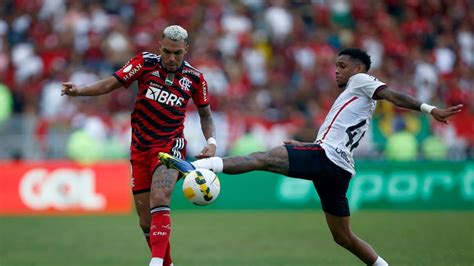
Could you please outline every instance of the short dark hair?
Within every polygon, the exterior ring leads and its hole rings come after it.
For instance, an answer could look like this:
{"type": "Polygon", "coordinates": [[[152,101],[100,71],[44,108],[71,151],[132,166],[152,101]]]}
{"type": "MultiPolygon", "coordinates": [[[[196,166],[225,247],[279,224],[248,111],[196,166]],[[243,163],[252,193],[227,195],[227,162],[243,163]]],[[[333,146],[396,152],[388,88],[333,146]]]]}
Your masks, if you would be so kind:
{"type": "Polygon", "coordinates": [[[367,71],[370,69],[371,65],[371,61],[370,57],[367,53],[367,52],[358,48],[347,48],[340,51],[339,56],[344,55],[346,55],[352,58],[358,60],[362,62],[366,68],[366,72],[367,71]]]}

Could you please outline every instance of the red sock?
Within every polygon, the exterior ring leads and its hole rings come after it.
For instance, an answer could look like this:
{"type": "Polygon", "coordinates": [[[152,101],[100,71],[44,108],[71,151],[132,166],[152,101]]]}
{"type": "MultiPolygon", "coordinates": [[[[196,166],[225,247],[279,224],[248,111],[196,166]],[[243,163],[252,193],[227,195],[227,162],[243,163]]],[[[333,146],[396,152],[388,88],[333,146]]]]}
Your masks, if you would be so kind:
{"type": "Polygon", "coordinates": [[[165,256],[163,264],[163,266],[170,266],[172,262],[172,259],[170,249],[170,243],[169,241],[166,249],[165,256]]]}
{"type": "Polygon", "coordinates": [[[156,207],[151,210],[152,214],[152,218],[150,232],[150,240],[152,252],[152,257],[156,258],[160,258],[164,259],[165,257],[166,251],[169,241],[170,234],[171,230],[170,221],[169,207],[156,207]]]}
{"type": "MultiPolygon", "coordinates": [[[[170,249],[170,243],[169,241],[166,250],[164,259],[163,266],[170,266],[172,262],[172,259],[170,249]]],[[[145,233],[145,237],[151,252],[151,250],[150,233],[145,233]]]]}

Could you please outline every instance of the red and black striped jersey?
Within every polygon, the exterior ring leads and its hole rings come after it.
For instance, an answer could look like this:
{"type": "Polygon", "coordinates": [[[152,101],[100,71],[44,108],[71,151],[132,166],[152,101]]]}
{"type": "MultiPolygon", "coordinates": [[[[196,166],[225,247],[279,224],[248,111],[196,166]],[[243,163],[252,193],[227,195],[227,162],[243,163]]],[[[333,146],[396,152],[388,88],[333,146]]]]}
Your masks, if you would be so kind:
{"type": "Polygon", "coordinates": [[[184,123],[186,108],[188,101],[192,98],[195,105],[199,107],[205,106],[209,104],[209,100],[207,83],[202,73],[185,61],[179,69],[175,72],[169,72],[164,69],[161,64],[161,56],[145,52],[134,57],[120,69],[113,74],[127,89],[134,81],[138,81],[138,89],[134,109],[131,115],[132,137],[132,147],[142,150],[148,149],[150,147],[163,146],[177,138],[183,138],[184,123]]]}

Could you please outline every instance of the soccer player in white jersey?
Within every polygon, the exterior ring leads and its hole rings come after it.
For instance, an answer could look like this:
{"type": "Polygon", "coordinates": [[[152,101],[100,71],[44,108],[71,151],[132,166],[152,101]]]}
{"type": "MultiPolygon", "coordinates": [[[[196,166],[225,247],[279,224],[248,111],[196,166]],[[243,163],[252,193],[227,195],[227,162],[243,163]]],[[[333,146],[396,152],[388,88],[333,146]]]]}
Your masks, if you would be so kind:
{"type": "Polygon", "coordinates": [[[354,48],[341,50],[336,62],[336,81],[339,88],[343,90],[334,103],[319,131],[315,143],[304,143],[292,140],[285,141],[283,145],[264,152],[256,152],[246,156],[226,157],[214,157],[198,160],[190,163],[163,153],[159,154],[162,161],[169,167],[185,173],[195,168],[203,168],[210,169],[217,173],[236,174],[257,170],[273,172],[291,177],[311,180],[319,195],[329,228],[336,243],[347,249],[368,265],[389,265],[371,246],[352,232],[350,224],[350,212],[346,194],[351,177],[355,174],[352,154],[366,131],[376,106],[376,100],[386,100],[399,107],[425,112],[438,121],[448,123],[448,118],[461,111],[462,105],[458,105],[446,108],[438,108],[419,101],[409,96],[392,90],[376,78],[367,74],[371,64],[370,56],[364,51],[354,48]]]}

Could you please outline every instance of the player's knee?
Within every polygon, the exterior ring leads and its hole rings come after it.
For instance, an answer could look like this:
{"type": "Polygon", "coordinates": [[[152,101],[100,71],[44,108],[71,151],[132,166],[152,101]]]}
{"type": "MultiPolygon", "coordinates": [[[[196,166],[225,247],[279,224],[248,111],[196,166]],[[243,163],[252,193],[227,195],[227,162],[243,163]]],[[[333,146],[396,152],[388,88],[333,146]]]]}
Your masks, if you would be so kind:
{"type": "Polygon", "coordinates": [[[143,211],[139,211],[138,215],[139,217],[139,225],[143,232],[149,232],[150,228],[151,220],[151,215],[148,209],[145,213],[144,209],[143,211]]]}
{"type": "Polygon", "coordinates": [[[333,236],[334,241],[339,245],[345,248],[347,248],[351,247],[352,243],[351,237],[349,234],[343,233],[334,233],[333,236]]]}
{"type": "Polygon", "coordinates": [[[143,221],[141,218],[139,224],[139,225],[143,232],[149,232],[150,230],[150,222],[148,221],[143,221]]]}
{"type": "Polygon", "coordinates": [[[171,192],[163,191],[155,191],[150,194],[150,206],[170,206],[171,192]]]}

